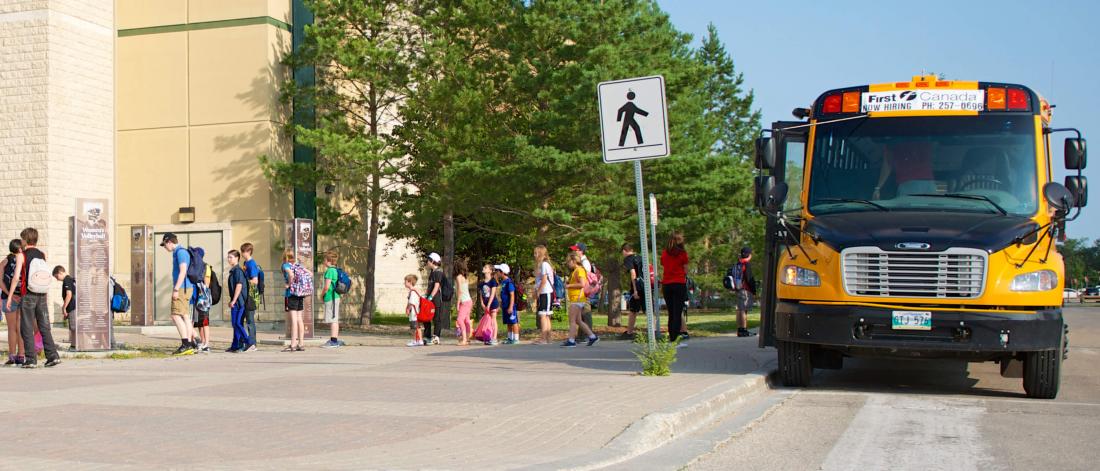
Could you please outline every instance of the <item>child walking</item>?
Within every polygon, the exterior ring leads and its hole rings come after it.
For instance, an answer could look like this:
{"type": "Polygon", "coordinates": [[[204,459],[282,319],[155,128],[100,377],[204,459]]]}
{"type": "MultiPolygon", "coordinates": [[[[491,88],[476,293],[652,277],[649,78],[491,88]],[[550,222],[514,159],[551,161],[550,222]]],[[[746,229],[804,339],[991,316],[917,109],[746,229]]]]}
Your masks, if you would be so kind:
{"type": "Polygon", "coordinates": [[[245,323],[246,303],[245,298],[249,295],[247,278],[245,273],[239,265],[241,254],[236,250],[230,250],[227,255],[227,262],[230,267],[227,286],[232,295],[230,303],[231,311],[231,321],[234,333],[232,344],[225,352],[234,353],[246,351],[253,343],[250,339],[245,323]]]}
{"type": "Polygon", "coordinates": [[[471,313],[473,306],[472,298],[469,289],[469,284],[467,279],[468,271],[466,259],[459,259],[455,261],[453,276],[456,290],[459,296],[458,303],[458,312],[456,324],[460,340],[458,345],[464,346],[469,345],[469,339],[473,332],[472,330],[471,313]]]}
{"type": "Polygon", "coordinates": [[[25,359],[25,353],[20,330],[21,317],[20,300],[21,284],[16,284],[12,281],[18,279],[16,268],[16,257],[23,251],[23,244],[21,239],[12,239],[9,244],[9,254],[5,260],[3,274],[3,284],[0,288],[0,310],[4,313],[7,324],[8,342],[8,359],[4,366],[23,366],[25,359]]]}
{"type": "Polygon", "coordinates": [[[410,324],[412,339],[406,346],[410,347],[424,346],[422,327],[418,320],[421,296],[415,288],[418,278],[416,274],[409,274],[404,277],[405,286],[408,291],[406,311],[410,324]]]}
{"type": "Polygon", "coordinates": [[[507,329],[507,338],[503,343],[509,345],[514,345],[519,343],[519,333],[520,335],[518,310],[516,304],[516,285],[510,277],[510,267],[506,264],[501,264],[494,267],[499,285],[503,321],[507,329]]]}
{"type": "Polygon", "coordinates": [[[595,345],[600,340],[585,322],[582,317],[588,301],[584,293],[584,288],[588,283],[587,273],[582,265],[582,261],[578,252],[571,252],[567,258],[567,266],[572,272],[566,285],[569,304],[568,310],[569,324],[568,339],[560,345],[563,347],[572,348],[577,346],[576,337],[579,330],[588,336],[587,346],[595,345]]]}
{"type": "Polygon", "coordinates": [[[497,327],[496,316],[500,307],[500,301],[498,297],[498,283],[493,277],[493,266],[488,264],[483,267],[482,274],[482,280],[478,285],[478,290],[480,302],[483,314],[475,331],[474,338],[482,341],[487,345],[497,345],[497,327]]]}

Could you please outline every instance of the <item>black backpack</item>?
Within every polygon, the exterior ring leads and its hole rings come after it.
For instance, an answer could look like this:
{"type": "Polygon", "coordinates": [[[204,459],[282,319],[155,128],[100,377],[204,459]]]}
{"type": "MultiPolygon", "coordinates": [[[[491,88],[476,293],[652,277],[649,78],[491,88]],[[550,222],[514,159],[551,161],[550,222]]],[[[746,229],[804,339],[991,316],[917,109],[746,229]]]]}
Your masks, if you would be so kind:
{"type": "Polygon", "coordinates": [[[208,288],[210,292],[211,302],[211,306],[219,304],[222,294],[222,286],[217,278],[216,274],[212,269],[210,277],[210,284],[208,288]]]}
{"type": "Polygon", "coordinates": [[[452,280],[445,275],[441,278],[440,287],[440,293],[443,301],[451,301],[455,293],[454,286],[452,280]]]}
{"type": "Polygon", "coordinates": [[[14,255],[9,255],[6,260],[6,263],[3,270],[3,286],[6,288],[11,286],[12,279],[14,278],[16,266],[16,260],[14,255]]]}

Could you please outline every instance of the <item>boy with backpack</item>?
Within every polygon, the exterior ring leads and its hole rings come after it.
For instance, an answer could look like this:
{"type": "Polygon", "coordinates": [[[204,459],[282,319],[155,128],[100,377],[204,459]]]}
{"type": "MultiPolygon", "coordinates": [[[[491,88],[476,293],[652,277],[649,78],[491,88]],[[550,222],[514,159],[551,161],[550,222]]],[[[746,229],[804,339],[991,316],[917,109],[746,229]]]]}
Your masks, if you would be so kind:
{"type": "Polygon", "coordinates": [[[176,327],[181,339],[181,346],[172,354],[177,355],[193,355],[199,346],[193,340],[194,334],[189,312],[189,302],[193,295],[194,284],[189,275],[189,270],[192,265],[192,256],[189,250],[179,245],[178,237],[173,233],[165,233],[160,246],[172,254],[173,265],[172,272],[173,289],[171,299],[171,318],[176,327]]]}
{"type": "Polygon", "coordinates": [[[501,343],[509,345],[514,345],[520,343],[520,331],[519,318],[517,306],[517,291],[515,283],[510,277],[510,267],[506,264],[494,265],[494,269],[500,288],[500,295],[502,311],[502,318],[507,330],[507,338],[501,343]]]}
{"type": "Polygon", "coordinates": [[[337,348],[345,344],[339,338],[339,329],[340,293],[336,293],[336,286],[340,280],[339,271],[335,266],[338,259],[337,252],[330,250],[324,254],[323,262],[324,272],[320,295],[323,301],[323,318],[325,322],[330,324],[330,340],[321,346],[325,348],[337,348]]]}
{"type": "Polygon", "coordinates": [[[240,246],[243,269],[249,284],[249,296],[246,300],[245,322],[247,327],[251,344],[245,348],[249,351],[254,351],[256,348],[255,342],[257,341],[256,332],[256,312],[263,303],[262,297],[264,293],[264,276],[262,270],[253,257],[254,245],[247,242],[240,246]]]}
{"type": "Polygon", "coordinates": [[[409,347],[416,347],[425,345],[422,335],[422,328],[418,318],[421,311],[422,299],[420,295],[416,290],[415,286],[418,280],[417,275],[413,274],[405,275],[404,284],[408,291],[407,298],[406,313],[408,317],[412,339],[407,345],[409,347]]]}
{"type": "MultiPolygon", "coordinates": [[[[37,368],[37,361],[35,342],[35,327],[40,333],[47,361],[45,367],[52,367],[61,363],[57,349],[53,339],[48,311],[48,301],[47,296],[52,278],[43,252],[36,247],[39,235],[35,228],[26,228],[20,234],[24,247],[23,252],[16,255],[16,267],[15,272],[19,274],[17,279],[13,279],[10,286],[12,293],[19,286],[21,297],[21,325],[20,332],[26,354],[22,368],[37,368]]],[[[10,296],[6,302],[9,309],[13,300],[10,296]]]]}
{"type": "Polygon", "coordinates": [[[726,288],[737,293],[737,318],[738,326],[737,337],[750,337],[756,334],[747,329],[747,313],[751,308],[755,294],[755,282],[749,265],[752,257],[752,251],[748,246],[741,248],[739,261],[728,270],[723,282],[726,288]]]}
{"type": "Polygon", "coordinates": [[[69,334],[70,350],[75,350],[76,334],[76,317],[73,315],[76,309],[76,302],[75,295],[76,289],[74,277],[68,275],[64,267],[60,265],[54,267],[52,274],[55,279],[62,282],[62,307],[63,319],[67,321],[69,334]]]}
{"type": "MultiPolygon", "coordinates": [[[[197,351],[203,353],[209,353],[209,313],[214,303],[211,290],[211,285],[213,277],[213,270],[211,264],[205,264],[205,268],[202,282],[196,285],[195,293],[193,301],[194,308],[193,321],[193,326],[197,340],[198,346],[197,351]]],[[[192,250],[202,259],[206,252],[200,247],[196,247],[192,250]]]]}
{"type": "Polygon", "coordinates": [[[454,293],[453,284],[440,268],[441,258],[438,253],[432,252],[428,258],[428,268],[430,272],[428,283],[428,294],[427,299],[435,304],[436,308],[434,318],[430,321],[424,323],[424,331],[426,335],[430,334],[431,338],[426,344],[433,345],[439,345],[440,341],[439,337],[444,327],[450,324],[450,305],[454,293]]]}

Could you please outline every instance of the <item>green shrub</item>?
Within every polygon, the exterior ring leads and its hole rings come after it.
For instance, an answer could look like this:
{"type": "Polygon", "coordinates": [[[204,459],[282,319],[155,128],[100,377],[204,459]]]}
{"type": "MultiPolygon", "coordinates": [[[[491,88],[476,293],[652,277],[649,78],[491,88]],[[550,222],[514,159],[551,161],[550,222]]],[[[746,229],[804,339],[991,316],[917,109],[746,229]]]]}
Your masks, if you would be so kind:
{"type": "Polygon", "coordinates": [[[635,343],[633,351],[636,356],[642,363],[642,375],[647,376],[667,376],[671,374],[671,365],[676,361],[678,341],[672,342],[663,337],[659,338],[651,351],[647,343],[647,336],[641,335],[635,336],[635,343]]]}

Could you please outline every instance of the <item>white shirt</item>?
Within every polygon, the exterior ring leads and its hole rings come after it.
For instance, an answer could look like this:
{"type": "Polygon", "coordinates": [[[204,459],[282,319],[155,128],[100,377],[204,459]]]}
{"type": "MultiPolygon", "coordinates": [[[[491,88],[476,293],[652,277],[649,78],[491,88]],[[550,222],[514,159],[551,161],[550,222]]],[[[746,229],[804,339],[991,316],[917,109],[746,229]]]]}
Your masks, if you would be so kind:
{"type": "Polygon", "coordinates": [[[582,255],[582,265],[585,270],[586,273],[591,273],[592,271],[592,266],[588,259],[585,255],[582,255]]]}
{"type": "Polygon", "coordinates": [[[412,322],[416,321],[419,310],[420,298],[419,294],[413,291],[409,291],[408,303],[411,307],[409,317],[409,321],[412,322]]]}
{"type": "Polygon", "coordinates": [[[543,261],[540,267],[540,275],[536,282],[536,287],[543,279],[547,280],[538,294],[552,294],[554,289],[553,284],[554,270],[549,262],[543,261]]]}

